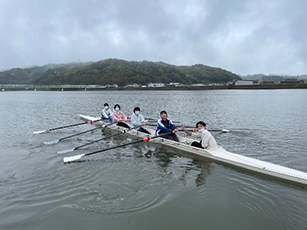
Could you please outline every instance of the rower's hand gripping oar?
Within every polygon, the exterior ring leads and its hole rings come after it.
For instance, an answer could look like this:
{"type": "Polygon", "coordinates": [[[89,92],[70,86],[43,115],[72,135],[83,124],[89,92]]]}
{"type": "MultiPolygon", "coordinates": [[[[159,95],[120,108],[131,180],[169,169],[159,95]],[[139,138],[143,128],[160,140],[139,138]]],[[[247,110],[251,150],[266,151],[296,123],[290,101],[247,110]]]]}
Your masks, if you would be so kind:
{"type": "Polygon", "coordinates": [[[45,130],[37,131],[33,132],[33,134],[41,134],[56,130],[61,129],[67,128],[71,127],[76,126],[87,124],[91,124],[95,122],[102,120],[100,118],[99,120],[89,121],[75,124],[63,126],[61,127],[53,128],[45,130]]]}
{"type": "Polygon", "coordinates": [[[63,158],[64,163],[68,163],[79,160],[80,159],[85,156],[87,156],[102,152],[118,148],[138,143],[149,141],[149,140],[164,136],[170,134],[174,133],[173,132],[169,132],[161,135],[152,137],[148,137],[143,139],[131,142],[116,146],[101,150],[96,151],[94,152],[82,154],[69,157],[67,157],[63,158]]]}
{"type": "Polygon", "coordinates": [[[124,130],[118,133],[110,135],[104,137],[88,143],[83,145],[78,146],[73,148],[60,151],[56,152],[59,154],[65,154],[71,152],[73,152],[75,150],[91,144],[101,141],[108,138],[112,137],[128,132],[129,130],[141,127],[143,125],[138,125],[140,126],[136,126],[132,128],[124,130]]]}
{"type": "Polygon", "coordinates": [[[72,135],[62,138],[51,141],[47,141],[43,143],[46,145],[57,144],[59,142],[66,139],[79,135],[89,132],[99,129],[101,129],[101,127],[98,127],[85,131],[72,135]]]}

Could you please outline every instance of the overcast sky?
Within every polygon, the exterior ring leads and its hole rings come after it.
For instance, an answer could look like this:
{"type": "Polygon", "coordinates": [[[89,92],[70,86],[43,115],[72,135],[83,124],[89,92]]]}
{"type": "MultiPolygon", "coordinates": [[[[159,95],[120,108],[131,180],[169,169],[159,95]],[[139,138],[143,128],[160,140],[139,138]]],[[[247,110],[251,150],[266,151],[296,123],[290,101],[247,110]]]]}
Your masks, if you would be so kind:
{"type": "Polygon", "coordinates": [[[130,61],[160,61],[177,65],[184,65],[203,64],[214,67],[219,67],[241,75],[262,73],[267,74],[285,74],[294,75],[307,74],[307,0],[149,0],[0,0],[0,70],[4,70],[18,67],[22,68],[51,63],[60,63],[97,61],[112,58],[122,59],[130,61]]]}

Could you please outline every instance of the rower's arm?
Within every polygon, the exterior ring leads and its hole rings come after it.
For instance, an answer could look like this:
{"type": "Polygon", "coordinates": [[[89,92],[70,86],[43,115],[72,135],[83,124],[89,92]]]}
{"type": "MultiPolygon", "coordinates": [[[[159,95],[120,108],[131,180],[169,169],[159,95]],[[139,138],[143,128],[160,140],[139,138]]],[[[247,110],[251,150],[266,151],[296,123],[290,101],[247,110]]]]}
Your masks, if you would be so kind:
{"type": "Polygon", "coordinates": [[[189,135],[190,137],[192,134],[192,132],[187,130],[186,131],[185,125],[182,125],[182,130],[186,132],[185,133],[189,135]]]}

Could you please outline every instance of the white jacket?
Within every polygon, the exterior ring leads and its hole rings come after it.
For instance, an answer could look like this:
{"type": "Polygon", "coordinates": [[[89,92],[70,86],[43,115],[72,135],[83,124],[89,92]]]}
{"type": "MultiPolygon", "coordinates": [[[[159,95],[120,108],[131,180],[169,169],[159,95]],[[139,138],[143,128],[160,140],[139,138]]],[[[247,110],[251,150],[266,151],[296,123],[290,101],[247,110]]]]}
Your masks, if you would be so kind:
{"type": "Polygon", "coordinates": [[[201,138],[201,144],[203,148],[214,148],[218,147],[217,143],[215,139],[210,132],[205,129],[202,133],[196,132],[198,133],[192,133],[192,136],[195,137],[201,138]]]}
{"type": "Polygon", "coordinates": [[[107,109],[106,111],[105,107],[102,111],[101,115],[105,118],[109,118],[109,116],[112,116],[112,112],[111,109],[107,109]]]}
{"type": "Polygon", "coordinates": [[[138,126],[142,124],[141,123],[145,122],[144,118],[140,113],[137,117],[134,112],[131,116],[131,121],[132,127],[138,126]]]}

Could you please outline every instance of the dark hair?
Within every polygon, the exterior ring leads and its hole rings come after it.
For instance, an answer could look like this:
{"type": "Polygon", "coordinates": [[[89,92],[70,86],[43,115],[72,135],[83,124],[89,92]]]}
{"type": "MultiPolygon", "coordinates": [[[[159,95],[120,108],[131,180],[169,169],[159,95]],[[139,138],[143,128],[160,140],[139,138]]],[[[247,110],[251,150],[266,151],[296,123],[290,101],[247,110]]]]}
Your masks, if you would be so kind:
{"type": "Polygon", "coordinates": [[[104,106],[109,106],[108,103],[105,103],[104,106]]]}
{"type": "Polygon", "coordinates": [[[197,128],[199,124],[205,127],[206,127],[206,123],[202,122],[204,121],[200,121],[196,123],[196,128],[197,128]]]}
{"type": "Polygon", "coordinates": [[[164,110],[160,112],[160,115],[165,114],[167,115],[167,112],[164,110]]]}
{"type": "Polygon", "coordinates": [[[115,104],[114,109],[117,107],[120,109],[120,105],[119,104],[115,104]]]}
{"type": "Polygon", "coordinates": [[[140,108],[139,107],[135,107],[133,111],[133,112],[138,111],[140,111],[140,108]]]}

